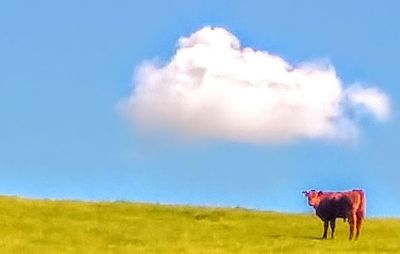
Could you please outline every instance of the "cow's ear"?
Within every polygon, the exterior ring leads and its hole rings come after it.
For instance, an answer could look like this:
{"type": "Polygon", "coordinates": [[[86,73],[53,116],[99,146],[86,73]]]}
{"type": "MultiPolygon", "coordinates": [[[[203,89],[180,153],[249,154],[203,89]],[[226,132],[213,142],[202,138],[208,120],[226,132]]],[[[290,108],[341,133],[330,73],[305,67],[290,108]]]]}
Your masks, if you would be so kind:
{"type": "Polygon", "coordinates": [[[302,194],[305,196],[309,195],[308,194],[308,192],[306,191],[302,191],[302,194]]]}
{"type": "Polygon", "coordinates": [[[318,192],[318,196],[322,195],[323,193],[324,192],[320,191],[318,192]]]}

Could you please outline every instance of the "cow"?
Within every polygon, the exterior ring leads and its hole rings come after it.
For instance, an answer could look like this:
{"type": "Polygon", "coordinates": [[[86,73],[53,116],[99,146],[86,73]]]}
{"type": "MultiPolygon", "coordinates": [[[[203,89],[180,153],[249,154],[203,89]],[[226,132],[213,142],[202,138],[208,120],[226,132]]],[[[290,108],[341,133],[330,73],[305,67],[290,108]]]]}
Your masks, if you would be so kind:
{"type": "Polygon", "coordinates": [[[331,238],[334,238],[334,235],[336,218],[342,218],[348,221],[350,228],[349,240],[352,240],[353,238],[358,239],[362,224],[365,219],[366,205],[366,197],[364,191],[359,189],[341,192],[327,192],[311,190],[302,192],[308,199],[308,204],[314,208],[318,217],[323,221],[324,225],[323,239],[327,239],[328,224],[330,224],[331,230],[331,238]]]}

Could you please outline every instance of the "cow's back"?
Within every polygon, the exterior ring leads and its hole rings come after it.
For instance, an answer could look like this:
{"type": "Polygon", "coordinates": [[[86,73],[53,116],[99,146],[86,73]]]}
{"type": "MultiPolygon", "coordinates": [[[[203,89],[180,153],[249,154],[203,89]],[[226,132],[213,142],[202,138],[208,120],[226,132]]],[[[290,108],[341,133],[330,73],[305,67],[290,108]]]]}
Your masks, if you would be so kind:
{"type": "Polygon", "coordinates": [[[333,219],[335,217],[347,218],[351,213],[356,213],[361,219],[365,219],[365,212],[366,200],[364,191],[360,189],[348,191],[342,192],[324,192],[321,196],[321,201],[319,205],[316,210],[318,216],[325,220],[333,219]]]}

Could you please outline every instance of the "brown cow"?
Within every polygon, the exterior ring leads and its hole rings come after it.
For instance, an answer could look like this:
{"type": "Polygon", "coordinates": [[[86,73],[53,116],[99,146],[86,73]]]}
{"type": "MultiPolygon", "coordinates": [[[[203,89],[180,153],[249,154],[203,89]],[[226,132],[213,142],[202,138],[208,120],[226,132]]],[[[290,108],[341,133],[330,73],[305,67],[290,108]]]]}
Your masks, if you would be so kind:
{"type": "Polygon", "coordinates": [[[355,239],[357,239],[359,235],[363,220],[365,219],[365,210],[366,198],[363,190],[354,190],[342,192],[325,192],[312,190],[303,192],[308,199],[308,204],[313,207],[318,215],[324,223],[324,232],[322,238],[326,239],[327,237],[328,224],[330,224],[331,230],[331,237],[334,237],[335,224],[336,218],[348,219],[350,229],[349,240],[352,240],[355,234],[355,239]]]}

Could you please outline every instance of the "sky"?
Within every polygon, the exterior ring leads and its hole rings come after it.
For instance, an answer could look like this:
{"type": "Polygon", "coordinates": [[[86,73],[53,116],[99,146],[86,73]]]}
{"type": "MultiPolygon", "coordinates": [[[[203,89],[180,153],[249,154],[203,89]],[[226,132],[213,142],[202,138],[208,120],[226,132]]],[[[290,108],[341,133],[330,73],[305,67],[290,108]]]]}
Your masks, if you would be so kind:
{"type": "MultiPolygon", "coordinates": [[[[399,158],[398,154],[400,121],[397,108],[400,94],[398,68],[400,56],[399,4],[395,1],[336,1],[332,2],[310,1],[136,1],[16,1],[0,2],[0,194],[37,198],[93,200],[121,200],[158,203],[243,207],[255,209],[294,212],[312,212],[301,192],[308,189],[337,190],[363,188],[367,194],[367,216],[400,216],[399,158]],[[235,123],[247,123],[235,129],[215,112],[230,112],[228,107],[210,103],[202,116],[188,122],[173,117],[180,107],[172,107],[164,93],[149,93],[150,77],[176,77],[175,72],[166,72],[164,67],[176,60],[179,52],[190,44],[179,41],[207,27],[222,29],[241,42],[239,48],[249,48],[263,53],[265,58],[276,56],[296,70],[303,71],[303,64],[307,63],[329,76],[341,90],[331,100],[348,96],[348,87],[377,88],[391,104],[384,121],[353,108],[335,108],[328,114],[350,123],[358,131],[356,135],[322,119],[327,119],[326,113],[310,122],[324,125],[317,132],[300,125],[302,131],[290,132],[290,124],[274,130],[279,139],[267,132],[253,136],[253,127],[241,118],[232,118],[235,123]],[[201,129],[190,129],[190,122],[202,127],[219,128],[217,132],[201,129]],[[145,91],[159,106],[154,106],[139,91],[145,91]],[[144,120],[137,116],[137,110],[153,117],[144,120]],[[163,108],[170,114],[165,119],[159,115],[163,108]],[[153,72],[141,73],[146,63],[153,72]],[[336,133],[350,133],[350,138],[344,138],[336,133]],[[344,112],[357,111],[350,118],[344,112]],[[147,132],[150,127],[157,130],[147,132]]],[[[173,88],[175,81],[156,83],[156,92],[164,83],[173,88]]],[[[246,102],[239,91],[231,101],[246,102]]],[[[225,98],[227,89],[221,89],[216,98],[225,98]]],[[[306,123],[314,107],[301,118],[306,123]]],[[[261,68],[257,74],[266,75],[261,68]]],[[[258,111],[255,119],[263,116],[258,111]]],[[[273,121],[267,126],[277,126],[273,121]]]]}

